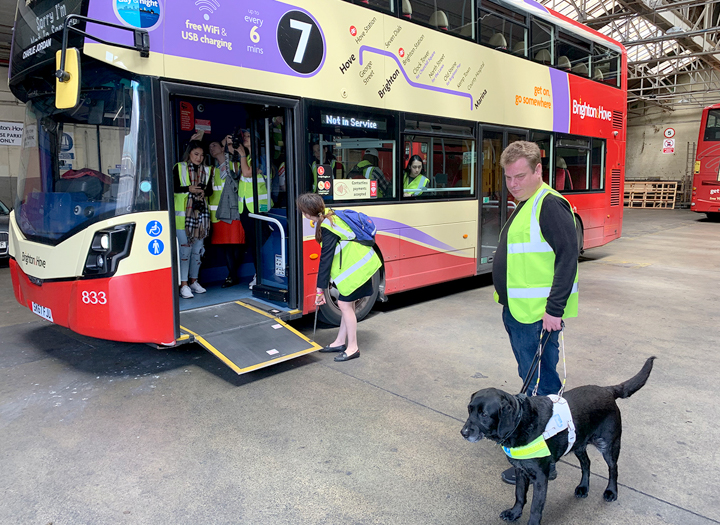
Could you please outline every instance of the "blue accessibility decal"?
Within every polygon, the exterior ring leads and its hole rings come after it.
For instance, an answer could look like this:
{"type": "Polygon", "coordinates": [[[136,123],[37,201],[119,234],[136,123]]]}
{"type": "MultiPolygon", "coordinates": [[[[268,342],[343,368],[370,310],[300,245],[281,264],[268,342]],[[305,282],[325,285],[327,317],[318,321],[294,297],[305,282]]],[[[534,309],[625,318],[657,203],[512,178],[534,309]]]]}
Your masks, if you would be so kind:
{"type": "Polygon", "coordinates": [[[147,224],[146,228],[146,232],[152,237],[158,237],[162,233],[163,229],[161,223],[158,221],[152,221],[147,224]]]}
{"type": "Polygon", "coordinates": [[[164,244],[161,240],[157,239],[153,239],[148,245],[148,249],[151,255],[155,255],[156,256],[161,254],[164,250],[164,244]]]}

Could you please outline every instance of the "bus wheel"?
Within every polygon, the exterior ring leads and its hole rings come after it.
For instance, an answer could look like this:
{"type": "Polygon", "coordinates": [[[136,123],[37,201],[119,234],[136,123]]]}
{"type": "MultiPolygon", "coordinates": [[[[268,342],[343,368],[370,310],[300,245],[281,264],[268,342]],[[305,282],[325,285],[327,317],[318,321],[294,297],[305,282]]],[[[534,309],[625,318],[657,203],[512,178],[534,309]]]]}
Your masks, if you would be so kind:
{"type": "MultiPolygon", "coordinates": [[[[331,284],[329,288],[324,291],[326,303],[320,307],[318,314],[321,321],[332,326],[339,326],[341,321],[341,313],[337,303],[339,293],[336,287],[331,284]]],[[[378,296],[380,276],[378,271],[372,278],[373,293],[369,296],[359,299],[356,304],[356,317],[359,322],[368,315],[375,303],[378,296]]]]}
{"type": "Polygon", "coordinates": [[[582,223],[577,215],[576,217],[575,226],[579,252],[579,255],[582,255],[584,252],[584,233],[582,223]]]}
{"type": "Polygon", "coordinates": [[[714,222],[720,222],[720,212],[706,212],[706,215],[709,221],[714,222]]]}

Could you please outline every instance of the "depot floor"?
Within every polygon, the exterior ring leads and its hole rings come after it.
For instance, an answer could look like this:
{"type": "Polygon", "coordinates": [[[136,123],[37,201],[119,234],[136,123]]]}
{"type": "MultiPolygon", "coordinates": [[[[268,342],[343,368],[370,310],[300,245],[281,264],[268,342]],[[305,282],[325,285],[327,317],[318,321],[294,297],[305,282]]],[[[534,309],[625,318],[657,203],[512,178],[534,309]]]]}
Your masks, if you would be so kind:
{"type": "MultiPolygon", "coordinates": [[[[521,383],[487,276],[395,296],[359,325],[361,359],[335,364],[332,354],[315,354],[239,377],[197,346],[171,351],[84,338],[43,321],[14,303],[8,267],[0,269],[0,524],[340,524],[500,524],[499,513],[513,503],[513,489],[500,481],[499,474],[508,464],[501,450],[489,442],[467,443],[460,435],[470,394],[490,385],[516,393],[521,383]]],[[[608,471],[599,453],[592,448],[591,494],[586,500],[576,500],[572,493],[580,477],[577,459],[572,455],[558,464],[559,478],[550,484],[544,524],[703,524],[720,522],[716,488],[720,473],[717,386],[720,381],[720,226],[685,210],[626,210],[623,239],[587,252],[580,265],[581,316],[566,323],[568,385],[615,384],[633,376],[650,354],[658,357],[648,384],[630,399],[618,401],[625,421],[619,467],[619,501],[608,504],[601,499],[608,471]]],[[[322,345],[333,340],[334,330],[324,329],[316,337],[322,345]]],[[[313,319],[304,319],[295,325],[311,335],[313,319]]],[[[527,510],[518,523],[527,523],[527,510]]]]}

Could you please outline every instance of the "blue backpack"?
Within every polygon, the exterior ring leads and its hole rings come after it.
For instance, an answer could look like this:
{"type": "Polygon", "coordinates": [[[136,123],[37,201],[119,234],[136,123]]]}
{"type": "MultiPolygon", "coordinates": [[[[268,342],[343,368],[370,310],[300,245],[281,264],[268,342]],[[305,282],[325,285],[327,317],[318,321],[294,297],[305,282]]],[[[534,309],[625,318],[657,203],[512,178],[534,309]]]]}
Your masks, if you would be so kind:
{"type": "Polygon", "coordinates": [[[351,230],[355,236],[353,240],[367,246],[373,246],[375,243],[375,237],[377,229],[372,219],[363,213],[352,210],[334,210],[334,212],[340,219],[344,221],[351,230]]]}

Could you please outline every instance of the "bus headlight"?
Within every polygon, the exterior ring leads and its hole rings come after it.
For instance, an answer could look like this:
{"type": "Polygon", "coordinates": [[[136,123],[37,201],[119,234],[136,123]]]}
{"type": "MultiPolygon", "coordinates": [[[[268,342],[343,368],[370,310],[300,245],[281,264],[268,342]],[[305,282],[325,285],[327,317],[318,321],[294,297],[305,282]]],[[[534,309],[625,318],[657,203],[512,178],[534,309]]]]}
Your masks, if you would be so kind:
{"type": "Polygon", "coordinates": [[[130,250],[135,224],[127,224],[98,231],[93,237],[84,268],[83,275],[87,277],[108,277],[114,274],[117,270],[119,261],[126,257],[130,254],[130,250]]]}

